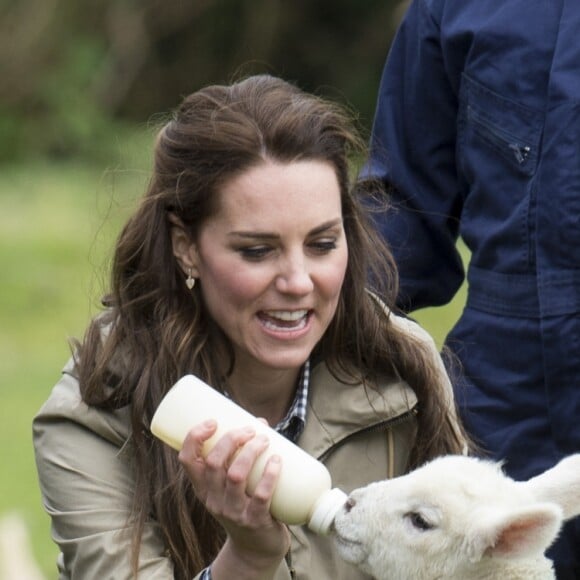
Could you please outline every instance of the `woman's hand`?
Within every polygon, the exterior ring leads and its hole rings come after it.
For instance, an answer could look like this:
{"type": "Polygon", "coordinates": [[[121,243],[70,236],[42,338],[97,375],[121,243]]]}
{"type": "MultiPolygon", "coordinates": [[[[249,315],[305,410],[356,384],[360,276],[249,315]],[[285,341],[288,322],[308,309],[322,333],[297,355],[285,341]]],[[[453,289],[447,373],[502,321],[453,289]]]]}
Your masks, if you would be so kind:
{"type": "Polygon", "coordinates": [[[290,547],[290,536],[286,526],[273,519],[269,510],[273,492],[281,469],[281,458],[275,455],[267,461],[263,474],[251,495],[246,492],[249,475],[256,460],[268,447],[268,439],[264,434],[257,435],[252,427],[230,431],[220,438],[204,460],[202,453],[203,443],[215,433],[217,426],[216,421],[207,421],[190,430],[178,458],[189,474],[197,496],[226,530],[228,538],[220,554],[212,566],[212,574],[216,580],[221,577],[219,570],[224,570],[223,577],[227,577],[228,569],[237,578],[268,578],[268,570],[275,570],[290,547]],[[247,570],[247,574],[243,575],[241,567],[247,570]]]}

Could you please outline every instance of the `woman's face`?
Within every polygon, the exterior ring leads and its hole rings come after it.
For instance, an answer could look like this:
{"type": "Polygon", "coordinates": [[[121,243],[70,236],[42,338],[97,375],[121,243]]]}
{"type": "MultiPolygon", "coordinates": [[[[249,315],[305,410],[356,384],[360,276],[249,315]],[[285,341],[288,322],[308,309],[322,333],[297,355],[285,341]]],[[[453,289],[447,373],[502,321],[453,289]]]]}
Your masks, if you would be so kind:
{"type": "Polygon", "coordinates": [[[278,369],[298,368],[306,361],[314,347],[322,337],[335,313],[347,266],[348,252],[342,216],[339,184],[333,166],[322,161],[301,161],[286,163],[265,162],[230,180],[220,191],[220,210],[202,226],[197,242],[190,248],[194,276],[198,279],[204,301],[210,314],[232,342],[236,358],[236,371],[256,370],[256,366],[278,369]]]}

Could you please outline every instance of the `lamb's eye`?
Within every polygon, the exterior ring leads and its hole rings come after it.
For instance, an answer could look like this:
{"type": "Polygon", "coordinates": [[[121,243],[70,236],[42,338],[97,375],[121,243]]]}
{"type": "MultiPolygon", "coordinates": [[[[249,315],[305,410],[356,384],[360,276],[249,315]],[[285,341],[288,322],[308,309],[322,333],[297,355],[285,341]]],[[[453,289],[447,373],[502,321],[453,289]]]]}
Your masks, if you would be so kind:
{"type": "Polygon", "coordinates": [[[412,525],[417,529],[422,531],[426,531],[431,530],[434,526],[425,519],[420,513],[416,512],[411,512],[407,514],[407,515],[412,525]]]}

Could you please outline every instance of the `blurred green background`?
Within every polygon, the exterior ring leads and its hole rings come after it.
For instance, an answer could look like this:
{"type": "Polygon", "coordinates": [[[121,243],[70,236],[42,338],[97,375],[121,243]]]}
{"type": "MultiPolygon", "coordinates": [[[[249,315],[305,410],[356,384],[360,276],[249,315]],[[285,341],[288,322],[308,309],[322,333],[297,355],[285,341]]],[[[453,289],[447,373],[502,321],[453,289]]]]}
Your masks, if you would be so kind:
{"type": "MultiPolygon", "coordinates": [[[[320,1],[300,0],[139,0],[2,0],[0,7],[0,201],[0,371],[1,403],[0,440],[3,462],[0,478],[0,580],[26,580],[23,567],[15,574],[6,571],[6,551],[14,552],[6,541],[6,517],[15,513],[24,522],[40,577],[56,578],[56,549],[49,537],[49,520],[42,510],[31,445],[31,420],[56,381],[69,353],[67,339],[82,335],[87,319],[96,312],[107,277],[107,263],[118,229],[147,183],[152,141],[158,118],[177,104],[182,96],[206,84],[226,82],[239,75],[266,71],[296,82],[300,86],[344,103],[359,113],[362,127],[369,129],[382,66],[394,31],[407,3],[403,0],[320,1]]],[[[448,307],[417,314],[440,344],[464,303],[463,291],[448,307]]]]}

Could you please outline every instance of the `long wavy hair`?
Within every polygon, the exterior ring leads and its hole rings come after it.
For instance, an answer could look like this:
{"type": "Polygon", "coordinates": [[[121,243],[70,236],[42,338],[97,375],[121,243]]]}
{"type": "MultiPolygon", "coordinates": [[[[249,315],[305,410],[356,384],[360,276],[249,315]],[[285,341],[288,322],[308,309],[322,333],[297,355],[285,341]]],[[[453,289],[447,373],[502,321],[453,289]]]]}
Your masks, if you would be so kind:
{"type": "Polygon", "coordinates": [[[290,83],[262,74],[227,86],[210,86],[187,96],[156,137],[153,174],[144,197],[120,233],[114,253],[109,294],[102,300],[106,307],[90,324],[82,341],[74,344],[76,365],[83,399],[89,405],[110,410],[130,405],[136,486],[132,516],[133,564],[136,574],[141,538],[147,524],[153,521],[162,529],[168,552],[174,563],[176,578],[190,578],[211,562],[224,542],[224,531],[199,502],[177,458],[177,454],[150,435],[149,426],[154,411],[172,384],[186,373],[194,373],[220,390],[224,382],[223,353],[229,354],[232,369],[234,356],[226,338],[208,316],[197,287],[189,291],[173,254],[170,215],[179,217],[194,240],[203,223],[218,211],[219,192],[224,183],[266,159],[287,163],[299,160],[319,160],[332,164],[338,179],[349,255],[346,274],[336,314],[314,353],[339,377],[372,388],[373,376],[389,373],[399,376],[413,388],[419,400],[418,432],[409,467],[442,453],[459,452],[461,443],[452,424],[432,358],[421,344],[389,323],[382,306],[368,293],[369,282],[388,307],[394,306],[397,289],[397,275],[392,256],[368,219],[363,200],[365,193],[356,183],[356,162],[361,160],[366,148],[350,116],[342,107],[302,91],[290,83]]]}

